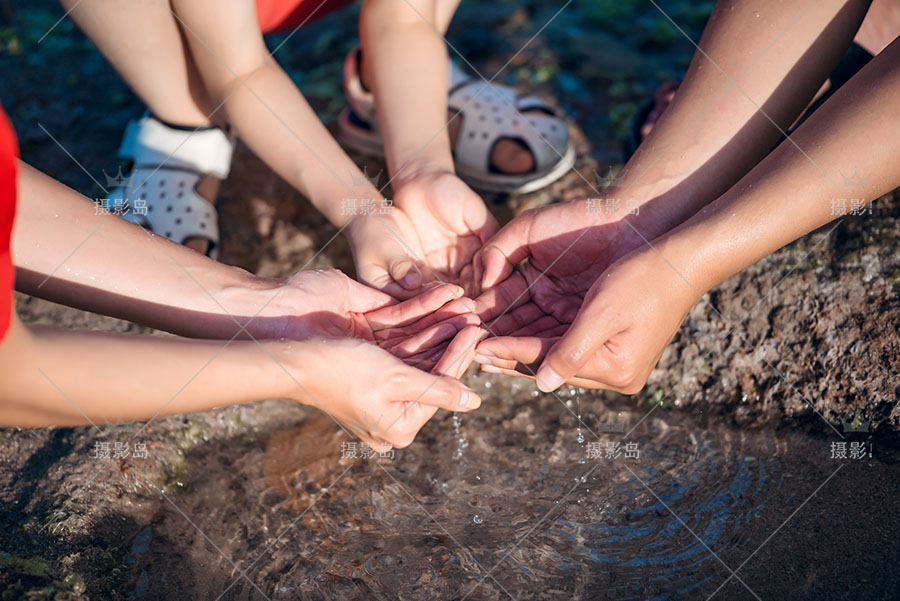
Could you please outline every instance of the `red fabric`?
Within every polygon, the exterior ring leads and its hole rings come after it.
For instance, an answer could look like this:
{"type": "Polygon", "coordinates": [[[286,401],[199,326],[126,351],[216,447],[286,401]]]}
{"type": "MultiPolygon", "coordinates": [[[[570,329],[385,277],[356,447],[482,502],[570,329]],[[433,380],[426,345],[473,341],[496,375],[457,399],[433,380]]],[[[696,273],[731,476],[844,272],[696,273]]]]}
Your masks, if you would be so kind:
{"type": "Polygon", "coordinates": [[[263,33],[269,33],[292,30],[301,25],[312,21],[336,10],[351,4],[354,0],[257,0],[256,5],[259,24],[263,33]]]}
{"type": "Polygon", "coordinates": [[[0,105],[0,342],[4,338],[10,325],[13,310],[12,299],[12,292],[14,285],[14,269],[12,265],[10,249],[11,232],[15,214],[16,198],[16,160],[18,156],[17,144],[12,127],[0,105]]]}

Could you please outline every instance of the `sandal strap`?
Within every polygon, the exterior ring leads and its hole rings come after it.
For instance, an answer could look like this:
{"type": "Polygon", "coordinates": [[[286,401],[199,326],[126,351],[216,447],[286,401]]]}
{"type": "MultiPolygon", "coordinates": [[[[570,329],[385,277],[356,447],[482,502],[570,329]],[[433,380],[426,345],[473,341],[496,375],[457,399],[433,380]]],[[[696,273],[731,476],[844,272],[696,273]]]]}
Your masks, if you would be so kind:
{"type": "Polygon", "coordinates": [[[455,148],[455,162],[470,169],[490,174],[492,150],[499,139],[514,139],[520,141],[535,157],[535,173],[542,173],[550,170],[560,162],[567,152],[569,141],[568,131],[563,122],[554,115],[542,114],[522,114],[521,111],[533,109],[550,110],[546,104],[534,97],[519,98],[514,89],[503,86],[490,86],[481,81],[472,79],[469,83],[459,86],[449,98],[449,105],[453,110],[462,111],[463,123],[455,148]]]}
{"type": "Polygon", "coordinates": [[[193,237],[206,238],[210,243],[209,255],[213,257],[219,241],[218,217],[216,208],[211,202],[197,194],[195,187],[203,175],[196,172],[167,167],[135,167],[126,181],[110,195],[110,205],[125,207],[124,218],[179,243],[193,237]]]}
{"type": "Polygon", "coordinates": [[[345,58],[343,72],[343,85],[346,98],[353,112],[373,130],[377,132],[377,122],[375,111],[374,95],[363,87],[361,80],[359,63],[361,54],[360,48],[355,48],[345,58]]]}
{"type": "Polygon", "coordinates": [[[182,130],[169,127],[149,115],[128,124],[122,144],[119,150],[119,157],[133,161],[138,166],[161,166],[176,169],[188,170],[203,174],[209,174],[224,180],[229,172],[235,143],[225,132],[218,128],[191,130],[182,130]]]}

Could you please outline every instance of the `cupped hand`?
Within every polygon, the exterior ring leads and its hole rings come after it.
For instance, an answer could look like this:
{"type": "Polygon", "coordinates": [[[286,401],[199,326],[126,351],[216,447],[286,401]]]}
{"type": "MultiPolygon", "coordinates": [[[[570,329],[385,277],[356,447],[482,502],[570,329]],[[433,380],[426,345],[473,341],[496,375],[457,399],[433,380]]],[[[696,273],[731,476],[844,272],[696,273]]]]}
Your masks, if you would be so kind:
{"type": "Polygon", "coordinates": [[[424,253],[419,237],[408,216],[394,205],[384,209],[385,214],[358,215],[346,226],[358,277],[360,281],[397,299],[408,299],[416,295],[422,285],[434,279],[429,271],[422,263],[424,253]]]}
{"type": "Polygon", "coordinates": [[[387,294],[355,281],[335,269],[303,270],[286,279],[269,282],[271,300],[250,323],[248,330],[257,338],[278,338],[301,340],[318,337],[333,338],[356,338],[375,343],[413,365],[428,369],[434,366],[451,338],[460,330],[478,320],[472,309],[474,303],[464,304],[461,287],[434,283],[421,288],[419,295],[400,303],[387,294]]]}
{"type": "Polygon", "coordinates": [[[383,349],[362,340],[342,339],[319,339],[300,343],[307,352],[299,353],[297,349],[285,349],[283,361],[292,365],[302,362],[294,367],[297,383],[295,400],[314,406],[329,414],[363,441],[375,445],[387,443],[400,448],[410,445],[419,430],[439,408],[457,412],[470,411],[479,407],[481,402],[479,396],[457,380],[449,376],[429,373],[407,365],[383,349]]]}
{"type": "Polygon", "coordinates": [[[497,223],[479,196],[452,172],[441,170],[420,170],[414,176],[400,179],[395,183],[395,194],[394,205],[407,215],[417,234],[422,246],[421,262],[426,271],[426,278],[462,285],[468,295],[474,295],[479,289],[473,269],[474,257],[497,230],[497,223]]]}
{"type": "Polygon", "coordinates": [[[625,256],[604,271],[588,291],[572,320],[536,325],[543,317],[515,328],[511,334],[483,341],[478,345],[476,358],[486,370],[513,375],[536,375],[537,385],[542,391],[551,391],[566,383],[583,387],[608,389],[627,394],[636,393],[642,388],[665,348],[700,295],[700,291],[651,247],[625,256]]]}
{"type": "MultiPolygon", "coordinates": [[[[547,314],[570,322],[581,302],[571,299],[582,298],[597,278],[612,262],[640,245],[643,240],[624,219],[626,215],[623,208],[614,214],[592,212],[592,204],[586,200],[578,200],[527,211],[502,228],[484,247],[475,258],[475,269],[483,290],[488,291],[514,275],[514,270],[523,278],[528,298],[547,314]]],[[[502,315],[510,306],[500,306],[491,315],[492,319],[502,315]]],[[[518,296],[498,295],[496,300],[522,301],[518,296]]]]}

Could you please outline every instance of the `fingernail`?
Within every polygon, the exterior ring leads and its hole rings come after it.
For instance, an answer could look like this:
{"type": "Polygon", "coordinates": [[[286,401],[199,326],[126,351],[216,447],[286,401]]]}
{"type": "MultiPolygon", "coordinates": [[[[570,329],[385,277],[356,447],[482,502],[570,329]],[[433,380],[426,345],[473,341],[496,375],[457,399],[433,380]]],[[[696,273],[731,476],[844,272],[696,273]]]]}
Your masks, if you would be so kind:
{"type": "Polygon", "coordinates": [[[477,355],[479,355],[492,358],[497,356],[494,353],[488,349],[478,349],[476,352],[477,355]]]}
{"type": "Polygon", "coordinates": [[[481,364],[490,364],[491,362],[491,358],[485,355],[480,354],[477,351],[473,359],[477,362],[481,364]]]}
{"type": "Polygon", "coordinates": [[[466,408],[469,406],[471,399],[471,394],[469,390],[464,389],[462,394],[460,398],[460,405],[462,408],[466,408]]]}
{"type": "Polygon", "coordinates": [[[558,374],[548,365],[543,365],[538,371],[536,375],[536,381],[538,389],[543,392],[551,392],[561,386],[564,382],[563,378],[558,374]]]}
{"type": "Polygon", "coordinates": [[[496,373],[498,374],[503,373],[501,369],[493,365],[488,363],[480,364],[481,370],[488,373],[496,373]]]}

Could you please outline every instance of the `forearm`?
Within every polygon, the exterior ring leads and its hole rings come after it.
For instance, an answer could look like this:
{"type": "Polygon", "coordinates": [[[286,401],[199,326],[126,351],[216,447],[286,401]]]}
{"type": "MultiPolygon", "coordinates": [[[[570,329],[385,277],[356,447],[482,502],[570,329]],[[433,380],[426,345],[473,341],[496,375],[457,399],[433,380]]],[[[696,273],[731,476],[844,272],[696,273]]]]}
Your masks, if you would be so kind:
{"type": "Polygon", "coordinates": [[[847,48],[864,15],[869,0],[826,0],[815,2],[723,0],[718,3],[699,43],[702,52],[698,51],[671,105],[622,172],[621,184],[607,193],[652,203],[639,209],[647,222],[663,221],[663,230],[676,225],[726,191],[765,156],[814,95],[847,48]]]}
{"type": "Polygon", "coordinates": [[[248,146],[279,175],[307,197],[335,226],[342,227],[352,216],[342,211],[341,201],[349,197],[374,199],[377,203],[382,198],[371,184],[359,184],[366,181],[359,169],[339,146],[292,81],[269,53],[259,29],[254,0],[221,0],[217,2],[215,19],[210,19],[209,4],[190,0],[170,0],[197,66],[198,73],[215,105],[221,106],[229,123],[248,146]]]}
{"type": "Polygon", "coordinates": [[[224,107],[229,121],[239,136],[267,165],[308,198],[334,225],[341,227],[354,216],[342,209],[342,200],[349,198],[374,199],[377,207],[383,197],[375,187],[371,185],[353,161],[348,157],[287,75],[279,66],[269,59],[266,64],[253,74],[244,85],[236,81],[229,87],[225,86],[217,96],[229,97],[224,107]]]}
{"type": "MultiPolygon", "coordinates": [[[[294,380],[255,342],[234,342],[224,347],[221,341],[203,341],[26,327],[16,320],[0,348],[0,370],[4,383],[0,397],[0,424],[26,427],[101,424],[108,422],[148,420],[153,417],[198,411],[262,399],[296,396],[294,380]]],[[[266,343],[268,350],[285,361],[283,343],[266,343]]],[[[302,380],[304,376],[294,369],[291,375],[302,380]]]]}
{"type": "Polygon", "coordinates": [[[16,288],[32,295],[87,310],[125,319],[184,336],[208,338],[232,338],[240,329],[230,315],[234,315],[242,324],[268,300],[279,283],[257,277],[241,269],[216,262],[181,245],[151,234],[115,215],[98,215],[94,204],[79,194],[27,165],[19,163],[19,206],[13,237],[13,255],[17,273],[16,288]]]}
{"type": "Polygon", "coordinates": [[[793,137],[796,146],[789,141],[784,142],[725,195],[653,245],[700,290],[705,290],[791,241],[832,220],[851,207],[851,199],[856,199],[856,205],[870,201],[900,186],[900,140],[897,136],[896,100],[900,90],[900,44],[896,40],[827,102],[799,128],[793,137]]]}
{"type": "Polygon", "coordinates": [[[365,58],[367,81],[374,95],[379,124],[383,136],[388,169],[393,179],[398,182],[414,177],[417,171],[423,168],[453,171],[453,160],[447,128],[447,93],[448,79],[446,46],[437,29],[439,22],[437,1],[408,2],[401,0],[366,0],[360,18],[360,35],[365,58]]]}

